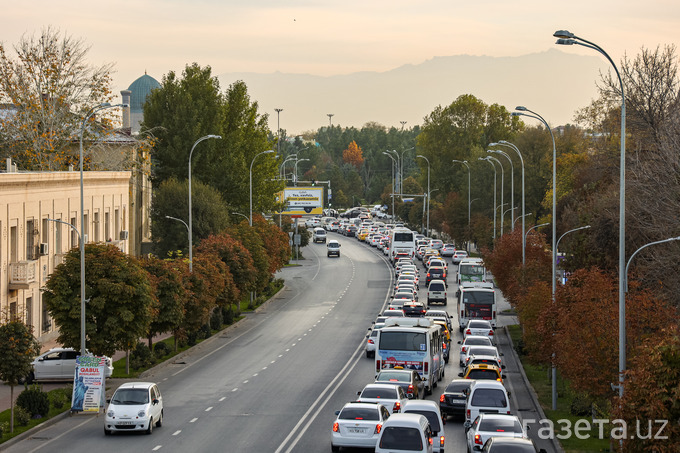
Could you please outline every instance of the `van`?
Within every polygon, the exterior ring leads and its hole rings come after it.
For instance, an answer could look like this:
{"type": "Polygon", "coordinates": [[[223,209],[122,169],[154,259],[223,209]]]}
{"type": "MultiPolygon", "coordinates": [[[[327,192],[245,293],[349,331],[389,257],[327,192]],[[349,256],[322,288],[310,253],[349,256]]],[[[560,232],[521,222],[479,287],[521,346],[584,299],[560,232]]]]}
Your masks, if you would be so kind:
{"type": "Polygon", "coordinates": [[[314,243],[318,242],[325,243],[326,241],[326,230],[320,227],[318,227],[314,229],[313,236],[313,241],[314,243]]]}
{"type": "Polygon", "coordinates": [[[444,451],[445,438],[443,425],[446,424],[446,420],[442,415],[439,406],[436,402],[429,400],[417,400],[413,399],[406,402],[402,408],[402,414],[419,414],[425,416],[428,420],[433,438],[433,451],[443,453],[444,451]]]}
{"type": "Polygon", "coordinates": [[[427,300],[428,306],[433,303],[442,303],[443,305],[447,305],[447,298],[446,285],[444,281],[440,280],[431,280],[429,286],[428,285],[427,300]]]}
{"type": "Polygon", "coordinates": [[[384,423],[375,448],[375,453],[412,453],[416,452],[427,453],[433,453],[433,440],[430,425],[426,417],[418,414],[402,414],[398,413],[390,416],[384,423]]]}
{"type": "Polygon", "coordinates": [[[340,257],[340,249],[341,245],[338,241],[334,240],[330,240],[327,244],[327,257],[335,256],[340,257]]]}
{"type": "Polygon", "coordinates": [[[475,380],[472,384],[468,393],[466,401],[465,416],[467,422],[472,422],[481,413],[489,413],[510,414],[509,394],[501,382],[488,380],[475,380]]]}

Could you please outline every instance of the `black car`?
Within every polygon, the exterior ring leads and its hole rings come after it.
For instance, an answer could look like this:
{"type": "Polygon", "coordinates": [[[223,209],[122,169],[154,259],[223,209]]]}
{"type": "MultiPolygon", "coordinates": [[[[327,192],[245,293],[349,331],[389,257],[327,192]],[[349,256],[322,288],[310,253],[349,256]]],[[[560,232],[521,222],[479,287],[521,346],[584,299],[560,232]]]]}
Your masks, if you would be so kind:
{"type": "Polygon", "coordinates": [[[450,415],[465,415],[466,400],[469,389],[473,381],[468,379],[453,379],[447,386],[444,392],[440,397],[439,407],[443,417],[450,415]]]}
{"type": "Polygon", "coordinates": [[[448,286],[446,279],[446,269],[442,267],[432,266],[428,271],[426,275],[426,286],[428,286],[432,280],[440,280],[444,281],[445,285],[448,286]]]}
{"type": "Polygon", "coordinates": [[[357,232],[357,227],[353,225],[351,225],[347,227],[344,232],[344,235],[348,237],[355,237],[357,232]]]}
{"type": "Polygon", "coordinates": [[[403,304],[402,310],[404,311],[405,316],[412,317],[421,317],[425,315],[426,309],[424,305],[420,302],[414,301],[410,301],[403,304]]]}

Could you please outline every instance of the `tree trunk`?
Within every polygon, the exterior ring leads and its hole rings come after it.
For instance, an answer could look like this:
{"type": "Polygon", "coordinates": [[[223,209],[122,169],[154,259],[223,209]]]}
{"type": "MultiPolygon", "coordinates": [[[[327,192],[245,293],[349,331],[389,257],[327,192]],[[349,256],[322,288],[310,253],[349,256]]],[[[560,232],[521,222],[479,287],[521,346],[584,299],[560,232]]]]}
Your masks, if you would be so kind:
{"type": "Polygon", "coordinates": [[[128,348],[126,351],[126,374],[129,375],[130,373],[130,352],[128,348]]]}
{"type": "Polygon", "coordinates": [[[13,433],[14,429],[14,402],[13,395],[14,385],[10,385],[10,401],[11,405],[10,428],[10,433],[13,433]]]}
{"type": "Polygon", "coordinates": [[[150,334],[148,337],[148,346],[150,351],[153,351],[152,347],[153,343],[153,335],[150,334]]]}

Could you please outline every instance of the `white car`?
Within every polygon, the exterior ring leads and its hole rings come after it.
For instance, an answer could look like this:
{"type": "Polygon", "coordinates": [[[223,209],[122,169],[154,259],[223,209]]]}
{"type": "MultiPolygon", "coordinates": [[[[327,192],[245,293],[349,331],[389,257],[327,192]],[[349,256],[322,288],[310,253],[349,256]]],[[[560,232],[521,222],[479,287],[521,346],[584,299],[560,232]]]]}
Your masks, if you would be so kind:
{"type": "Polygon", "coordinates": [[[461,260],[468,257],[468,255],[466,251],[462,250],[458,250],[456,251],[455,251],[452,257],[452,263],[455,264],[459,264],[461,260]]]}
{"type": "Polygon", "coordinates": [[[468,336],[486,336],[493,341],[494,337],[494,333],[493,328],[490,322],[485,320],[470,320],[463,331],[463,338],[466,338],[468,336]]]}
{"type": "Polygon", "coordinates": [[[467,346],[466,353],[462,360],[462,364],[465,368],[468,365],[472,357],[483,356],[490,358],[495,358],[498,363],[499,368],[501,365],[501,354],[496,347],[492,346],[467,346]]]}
{"type": "Polygon", "coordinates": [[[385,384],[369,384],[364,387],[363,391],[357,392],[358,397],[357,401],[362,402],[370,402],[383,404],[391,414],[399,413],[403,405],[408,399],[403,389],[397,385],[385,384]]]}
{"type": "Polygon", "coordinates": [[[365,350],[366,352],[366,357],[369,358],[375,357],[376,345],[377,338],[379,329],[384,326],[384,322],[379,328],[379,324],[375,324],[371,332],[367,336],[367,341],[365,350]]]}
{"type": "Polygon", "coordinates": [[[332,427],[331,448],[332,452],[339,452],[341,447],[353,447],[374,448],[376,444],[383,425],[390,415],[388,411],[383,404],[353,402],[349,402],[344,406],[342,410],[336,412],[337,417],[332,427]]]}
{"type": "Polygon", "coordinates": [[[106,413],[104,431],[106,435],[119,431],[144,431],[148,434],[152,433],[154,427],[161,427],[163,420],[163,399],[160,391],[155,383],[147,382],[132,382],[121,385],[115,392],[109,403],[106,413]]]}
{"type": "Polygon", "coordinates": [[[326,243],[327,234],[326,230],[320,227],[318,227],[314,229],[313,236],[313,242],[315,243],[319,242],[326,243]]]}
{"type": "Polygon", "coordinates": [[[474,336],[470,335],[462,341],[457,342],[461,345],[459,356],[460,357],[459,362],[462,367],[465,363],[465,359],[467,355],[467,351],[470,346],[493,346],[490,339],[486,336],[474,336]]]}
{"type": "Polygon", "coordinates": [[[426,417],[418,414],[394,414],[384,424],[375,448],[375,453],[433,453],[433,443],[434,443],[430,426],[426,417]]]}
{"type": "Polygon", "coordinates": [[[523,427],[518,417],[514,415],[489,413],[480,413],[478,417],[471,423],[466,423],[466,428],[467,448],[469,452],[480,450],[488,439],[492,437],[505,437],[528,438],[527,432],[523,427]]]}
{"type": "Polygon", "coordinates": [[[443,425],[446,424],[446,419],[442,415],[439,405],[435,402],[430,400],[409,400],[404,406],[402,413],[407,414],[419,414],[425,416],[429,422],[432,433],[433,441],[433,451],[444,453],[445,438],[443,425]]]}
{"type": "MultiPolygon", "coordinates": [[[[72,348],[53,348],[35,358],[32,363],[33,371],[26,377],[26,382],[30,384],[34,381],[73,381],[75,374],[76,366],[76,358],[81,354],[72,348]]],[[[110,357],[105,357],[105,377],[111,377],[114,368],[110,357]]]]}

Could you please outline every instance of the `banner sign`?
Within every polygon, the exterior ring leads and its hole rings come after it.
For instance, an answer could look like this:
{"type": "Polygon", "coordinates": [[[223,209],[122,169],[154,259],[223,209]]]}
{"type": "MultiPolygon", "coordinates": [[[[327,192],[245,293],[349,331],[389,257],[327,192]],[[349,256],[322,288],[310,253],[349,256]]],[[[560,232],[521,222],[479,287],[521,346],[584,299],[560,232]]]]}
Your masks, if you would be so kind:
{"type": "Polygon", "coordinates": [[[283,190],[285,191],[279,194],[278,200],[282,199],[286,202],[286,206],[283,212],[276,214],[293,215],[321,215],[323,212],[323,187],[290,187],[283,190]]]}
{"type": "Polygon", "coordinates": [[[100,408],[104,408],[105,402],[105,373],[106,357],[82,356],[77,356],[76,361],[75,374],[73,388],[71,411],[94,412],[98,412],[100,408]]]}

